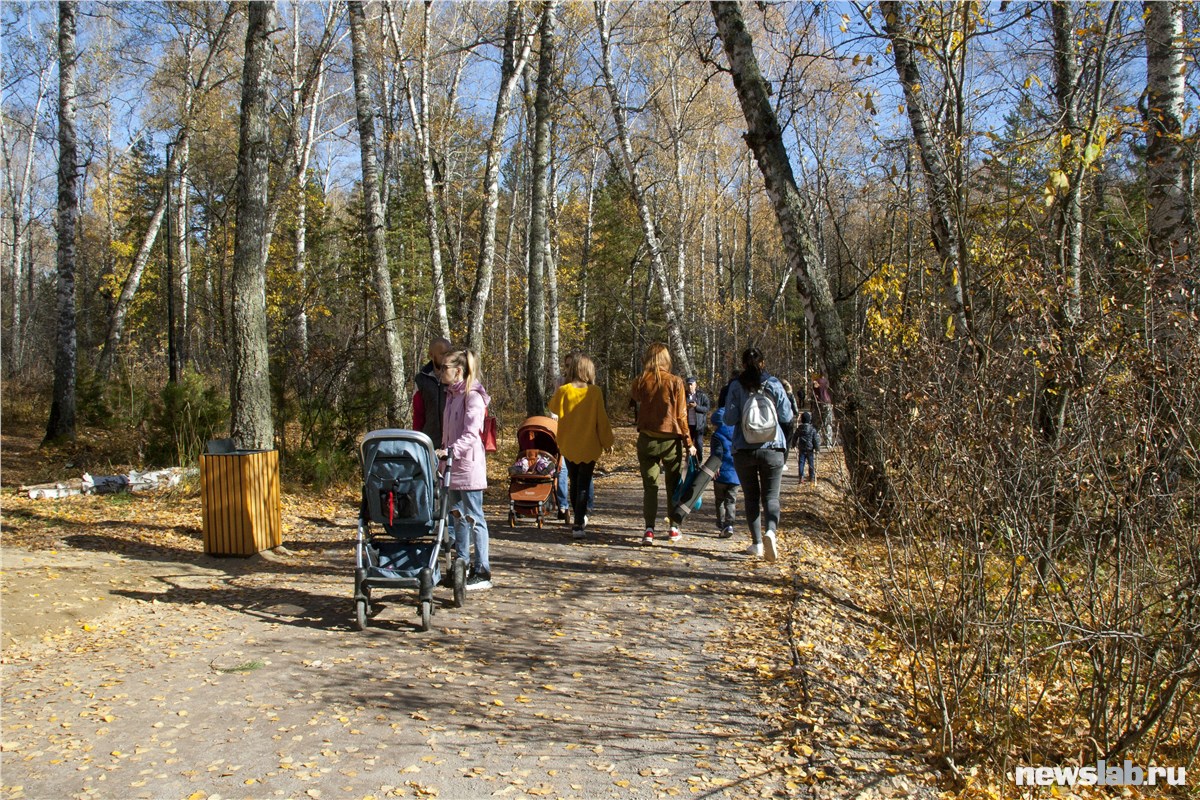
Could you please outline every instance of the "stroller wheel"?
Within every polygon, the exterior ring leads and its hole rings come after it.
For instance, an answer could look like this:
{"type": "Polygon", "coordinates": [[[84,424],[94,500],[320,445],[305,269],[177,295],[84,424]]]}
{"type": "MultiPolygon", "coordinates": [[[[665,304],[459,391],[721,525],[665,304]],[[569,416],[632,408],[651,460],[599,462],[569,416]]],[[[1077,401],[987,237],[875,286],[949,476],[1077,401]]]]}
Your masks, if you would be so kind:
{"type": "Polygon", "coordinates": [[[367,629],[368,625],[368,602],[364,599],[358,599],[356,602],[356,619],[357,629],[361,631],[367,629]]]}
{"type": "Polygon", "coordinates": [[[421,630],[425,632],[429,631],[431,627],[432,608],[433,604],[430,600],[422,600],[419,607],[420,611],[421,625],[421,630]]]}

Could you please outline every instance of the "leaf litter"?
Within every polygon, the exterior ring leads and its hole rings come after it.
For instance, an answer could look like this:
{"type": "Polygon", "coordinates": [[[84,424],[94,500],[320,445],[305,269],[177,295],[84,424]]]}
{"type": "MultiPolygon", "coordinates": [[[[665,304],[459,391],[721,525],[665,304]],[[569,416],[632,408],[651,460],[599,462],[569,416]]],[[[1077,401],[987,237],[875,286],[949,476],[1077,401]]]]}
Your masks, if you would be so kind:
{"type": "Polygon", "coordinates": [[[922,736],[909,725],[889,672],[886,640],[871,617],[873,579],[846,556],[855,550],[816,524],[839,499],[836,483],[785,493],[784,561],[774,565],[743,561],[732,547],[698,530],[677,549],[649,553],[625,545],[636,483],[617,476],[600,493],[621,512],[594,520],[598,542],[560,549],[559,532],[493,530],[493,553],[513,578],[462,609],[439,608],[431,636],[417,636],[407,625],[408,601],[389,601],[375,631],[349,631],[350,499],[287,495],[284,533],[291,555],[277,560],[215,560],[202,555],[197,497],[177,493],[113,506],[98,496],[39,502],[36,513],[6,496],[5,545],[37,557],[46,588],[63,553],[112,565],[95,576],[118,607],[34,642],[7,642],[3,658],[5,795],[34,796],[34,786],[66,789],[66,796],[112,793],[131,796],[349,796],[535,796],[684,796],[717,791],[725,796],[876,797],[923,795],[932,777],[919,764],[922,736]],[[551,561],[525,583],[517,571],[532,560],[551,561]],[[129,563],[149,568],[152,580],[119,571],[129,563]],[[211,741],[206,760],[188,742],[211,741]],[[529,623],[521,616],[523,607],[540,610],[529,623]],[[805,519],[803,534],[788,521],[805,519]]]}

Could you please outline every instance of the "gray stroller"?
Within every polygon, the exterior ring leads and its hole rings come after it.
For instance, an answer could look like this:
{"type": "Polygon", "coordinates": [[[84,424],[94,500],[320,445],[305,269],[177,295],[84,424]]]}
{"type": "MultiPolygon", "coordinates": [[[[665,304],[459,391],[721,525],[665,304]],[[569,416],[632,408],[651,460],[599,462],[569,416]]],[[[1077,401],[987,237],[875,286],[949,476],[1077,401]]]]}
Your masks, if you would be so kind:
{"type": "Polygon", "coordinates": [[[454,591],[454,607],[462,607],[465,598],[466,564],[454,558],[447,521],[449,460],[440,475],[432,440],[422,432],[397,429],[381,429],[366,434],[360,446],[363,492],[357,532],[354,598],[358,629],[365,630],[372,615],[372,590],[416,589],[421,631],[429,631],[434,610],[433,589],[448,575],[454,591]]]}

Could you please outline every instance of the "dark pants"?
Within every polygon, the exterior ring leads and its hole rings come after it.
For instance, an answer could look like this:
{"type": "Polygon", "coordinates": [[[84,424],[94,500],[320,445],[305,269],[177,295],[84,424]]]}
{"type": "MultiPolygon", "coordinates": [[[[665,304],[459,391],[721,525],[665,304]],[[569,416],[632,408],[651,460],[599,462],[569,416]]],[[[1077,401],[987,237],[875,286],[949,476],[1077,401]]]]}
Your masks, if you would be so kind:
{"type": "Polygon", "coordinates": [[[569,493],[573,517],[573,527],[582,528],[584,516],[589,510],[593,484],[593,479],[596,462],[577,463],[564,459],[569,482],[569,493]]]}
{"type": "MultiPolygon", "coordinates": [[[[564,466],[559,472],[559,476],[556,484],[555,495],[557,506],[560,511],[565,510],[571,507],[571,501],[568,489],[568,471],[565,465],[567,460],[563,458],[564,466]]],[[[594,483],[589,483],[588,487],[587,510],[590,514],[594,509],[594,483]]]]}
{"type": "Polygon", "coordinates": [[[734,455],[734,463],[744,494],[745,514],[754,543],[762,543],[762,517],[765,517],[766,529],[772,531],[777,529],[780,516],[780,486],[785,455],[782,450],[761,448],[750,450],[737,450],[734,455]]]}
{"type": "Polygon", "coordinates": [[[718,527],[723,530],[733,526],[736,512],[736,505],[739,488],[739,484],[732,484],[719,481],[713,481],[718,527]]]}

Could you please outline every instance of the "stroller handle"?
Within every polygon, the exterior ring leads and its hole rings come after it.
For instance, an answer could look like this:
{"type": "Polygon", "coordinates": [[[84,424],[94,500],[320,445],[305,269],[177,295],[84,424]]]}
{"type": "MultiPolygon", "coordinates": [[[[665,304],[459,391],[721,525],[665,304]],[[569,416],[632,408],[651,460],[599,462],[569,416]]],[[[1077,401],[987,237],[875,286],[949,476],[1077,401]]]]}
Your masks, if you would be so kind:
{"type": "Polygon", "coordinates": [[[440,461],[438,480],[436,481],[435,488],[437,499],[437,518],[442,519],[446,518],[449,508],[449,487],[453,457],[448,450],[440,461]]]}

